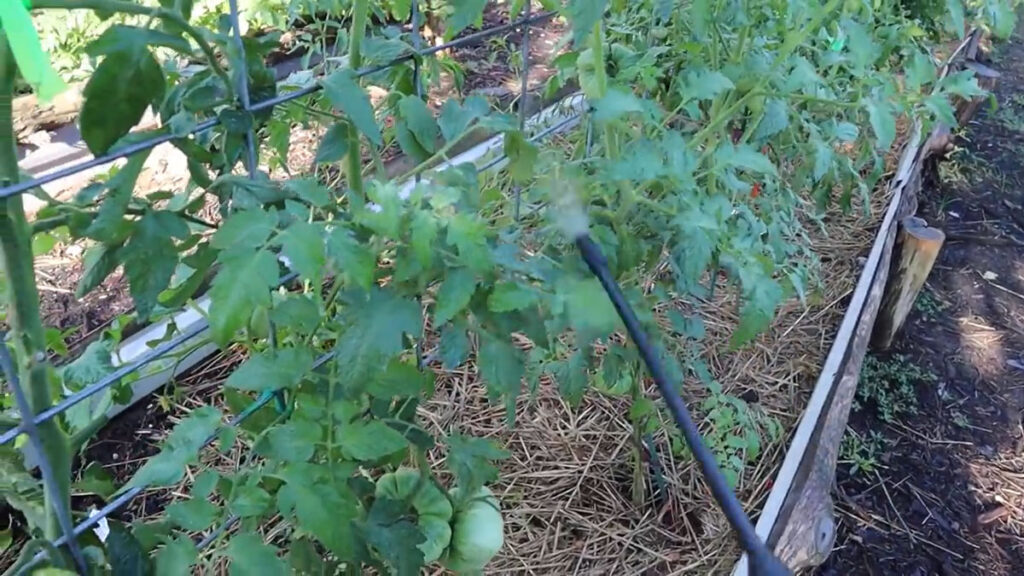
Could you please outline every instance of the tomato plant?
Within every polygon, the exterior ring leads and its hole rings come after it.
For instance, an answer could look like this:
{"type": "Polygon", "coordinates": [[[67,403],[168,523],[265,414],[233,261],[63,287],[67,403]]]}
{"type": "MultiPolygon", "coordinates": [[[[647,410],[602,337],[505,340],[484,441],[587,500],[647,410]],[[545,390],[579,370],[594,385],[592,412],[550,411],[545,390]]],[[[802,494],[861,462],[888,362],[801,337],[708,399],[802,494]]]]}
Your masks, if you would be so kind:
{"type": "MultiPolygon", "coordinates": [[[[735,483],[779,425],[721,389],[698,353],[704,329],[698,314],[652,313],[659,302],[709,300],[718,285],[740,296],[731,347],[745,346],[768,328],[781,301],[815,290],[817,265],[804,237],[800,206],[866,198],[883,174],[883,156],[897,139],[897,118],[950,121],[949,97],[981,94],[969,72],[939,78],[928,46],[900,10],[886,3],[843,2],[641,1],[572,0],[560,8],[571,27],[549,91],[576,84],[590,104],[585,124],[595,138],[577,136],[566,149],[540,146],[518,122],[477,96],[451,96],[435,112],[423,97],[424,83],[441,79],[420,54],[411,55],[418,33],[375,24],[411,13],[409,2],[358,0],[328,4],[345,18],[345,58],[324,60],[297,107],[272,108],[284,95],[265,59],[277,46],[274,35],[239,34],[226,15],[204,27],[192,17],[190,0],[146,5],[117,0],[32,0],[32,10],[87,10],[142,18],[110,27],[86,48],[98,63],[85,88],[80,131],[92,153],[111,153],[155,136],[165,137],[188,157],[190,181],[182,190],[133,195],[148,150],[133,152],[119,170],[65,202],[52,201],[39,215],[46,228],[29,225],[17,194],[0,200],[0,241],[12,348],[36,415],[62,395],[77,371],[56,372],[48,360],[32,266],[32,237],[57,229],[92,242],[79,292],[88,292],[122,266],[140,319],[165,316],[191,303],[209,281],[209,339],[221,347],[241,346],[248,358],[223,384],[227,408],[237,415],[260,414],[236,431],[212,405],[192,411],[120,492],[178,484],[211,440],[225,451],[241,441],[251,450],[233,472],[201,471],[187,499],[168,506],[165,521],[118,528],[104,546],[84,543],[97,570],[116,570],[125,546],[160,573],[183,573],[227,558],[238,573],[376,569],[414,575],[429,561],[467,572],[479,571],[502,545],[500,506],[490,489],[506,451],[489,441],[448,431],[436,437],[417,420],[417,407],[434,392],[435,375],[420,353],[424,343],[436,344],[435,362],[452,369],[471,360],[492,401],[504,403],[511,426],[524,381],[534,391],[549,374],[570,404],[578,403],[593,382],[602,393],[630,395],[637,441],[660,422],[659,406],[645,396],[637,349],[619,336],[619,317],[573,248],[572,236],[589,229],[652,334],[667,320],[673,334],[656,342],[677,383],[699,381],[707,437],[735,483]],[[289,125],[310,115],[327,121],[315,164],[343,167],[343,184],[333,185],[310,174],[273,179],[258,159],[285,150],[289,125]],[[492,194],[471,164],[429,171],[474,131],[502,134],[508,162],[500,177],[518,186],[517,194],[492,194]],[[408,176],[424,176],[412,189],[368,171],[392,145],[417,163],[408,176]],[[188,76],[156,56],[157,48],[203,63],[188,76]],[[151,133],[130,132],[148,108],[158,111],[162,127],[151,133]],[[292,528],[268,543],[258,530],[276,515],[292,528]],[[202,553],[189,535],[236,523],[237,531],[213,530],[202,553]],[[443,452],[448,473],[431,469],[427,453],[443,452]],[[200,217],[209,199],[217,207],[217,223],[200,217]],[[370,84],[386,89],[376,103],[368,95],[370,84]],[[252,400],[278,397],[276,409],[252,400]],[[514,196],[528,207],[520,218],[514,196]]],[[[44,503],[5,494],[46,541],[60,536],[54,510],[69,510],[71,461],[104,417],[103,412],[46,420],[39,431],[61,486],[44,503]]],[[[439,7],[448,39],[481,22],[485,1],[451,0],[439,7]]],[[[18,181],[8,98],[0,98],[0,173],[9,184],[18,181]]],[[[17,67],[7,37],[0,38],[0,89],[13,93],[17,67]]],[[[990,1],[975,9],[1003,31],[1007,14],[990,1]]],[[[951,18],[966,14],[959,2],[952,2],[951,18]]],[[[52,552],[49,562],[66,567],[66,558],[52,552]]]]}

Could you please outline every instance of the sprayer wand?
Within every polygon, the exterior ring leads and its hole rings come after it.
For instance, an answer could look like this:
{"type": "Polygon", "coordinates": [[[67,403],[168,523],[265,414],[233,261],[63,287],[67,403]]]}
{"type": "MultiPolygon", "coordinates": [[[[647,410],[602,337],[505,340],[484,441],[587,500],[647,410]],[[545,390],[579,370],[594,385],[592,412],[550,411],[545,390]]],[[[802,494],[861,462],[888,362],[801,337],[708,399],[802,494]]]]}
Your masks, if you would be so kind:
{"type": "Polygon", "coordinates": [[[670,383],[663,366],[632,308],[629,304],[611,273],[606,260],[599,247],[585,230],[575,235],[575,242],[585,262],[604,288],[623,322],[630,337],[634,342],[687,444],[700,467],[714,497],[718,501],[730,524],[737,534],[741,545],[750,558],[751,573],[758,576],[789,576],[791,572],[769,549],[757,535],[754,528],[718,466],[713,455],[704,442],[679,392],[670,383]]]}

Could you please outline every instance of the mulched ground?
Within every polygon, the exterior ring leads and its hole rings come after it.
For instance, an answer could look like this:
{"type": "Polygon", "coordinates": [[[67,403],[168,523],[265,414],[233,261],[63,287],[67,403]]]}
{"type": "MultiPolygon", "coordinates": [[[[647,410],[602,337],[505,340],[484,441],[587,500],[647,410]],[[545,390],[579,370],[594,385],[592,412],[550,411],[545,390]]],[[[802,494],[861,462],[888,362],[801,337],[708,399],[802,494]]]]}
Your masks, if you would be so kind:
{"type": "Polygon", "coordinates": [[[874,355],[879,364],[892,363],[898,354],[932,377],[915,378],[916,414],[901,414],[892,425],[883,422],[871,401],[851,415],[850,428],[864,439],[879,434],[876,471],[852,471],[852,464],[839,464],[836,501],[842,521],[836,549],[818,575],[1024,575],[1024,431],[1021,411],[1024,406],[1024,167],[1020,164],[1024,147],[1024,40],[1020,35],[993,49],[991,66],[1003,73],[995,93],[999,109],[983,111],[967,129],[950,160],[939,167],[939,182],[922,190],[920,215],[947,233],[947,241],[914,312],[891,351],[874,355]]]}

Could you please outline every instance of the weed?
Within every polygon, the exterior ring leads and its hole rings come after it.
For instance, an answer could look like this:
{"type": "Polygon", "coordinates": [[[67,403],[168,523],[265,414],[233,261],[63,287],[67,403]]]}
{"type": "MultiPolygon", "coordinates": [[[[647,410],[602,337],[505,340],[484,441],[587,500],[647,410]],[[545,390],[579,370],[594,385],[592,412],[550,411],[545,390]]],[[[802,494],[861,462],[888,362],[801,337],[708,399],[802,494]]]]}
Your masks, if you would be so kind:
{"type": "Polygon", "coordinates": [[[914,308],[925,320],[932,321],[938,318],[948,305],[937,298],[933,292],[929,290],[923,290],[918,296],[914,303],[914,308]]]}
{"type": "Polygon", "coordinates": [[[872,357],[866,358],[863,366],[854,404],[855,409],[860,410],[869,405],[874,405],[880,419],[886,422],[895,422],[899,416],[906,414],[915,414],[917,410],[916,392],[914,387],[916,383],[934,383],[936,379],[934,374],[915,364],[902,355],[895,355],[887,361],[881,361],[872,357]]]}
{"type": "Polygon", "coordinates": [[[970,428],[969,418],[962,412],[958,410],[952,410],[953,422],[956,426],[962,429],[970,428]]]}
{"type": "Polygon", "coordinates": [[[871,431],[866,437],[859,434],[849,427],[840,445],[840,456],[839,463],[850,464],[850,474],[855,475],[861,472],[870,474],[878,468],[878,457],[887,447],[888,443],[878,431],[871,431]]]}
{"type": "Polygon", "coordinates": [[[1020,95],[1013,95],[1003,106],[999,107],[996,115],[999,122],[1009,129],[1019,132],[1024,132],[1024,98],[1020,95]]]}

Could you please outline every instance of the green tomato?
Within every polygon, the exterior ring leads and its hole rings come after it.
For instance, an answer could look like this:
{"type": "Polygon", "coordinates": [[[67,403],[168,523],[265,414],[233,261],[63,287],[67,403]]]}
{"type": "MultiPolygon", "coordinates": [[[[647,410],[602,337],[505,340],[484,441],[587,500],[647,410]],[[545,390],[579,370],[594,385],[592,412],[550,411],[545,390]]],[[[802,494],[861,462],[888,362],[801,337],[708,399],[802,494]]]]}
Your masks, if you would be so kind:
{"type": "Polygon", "coordinates": [[[664,40],[668,35],[668,30],[664,27],[658,27],[652,28],[651,34],[653,38],[660,40],[664,40]]]}
{"type": "Polygon", "coordinates": [[[420,472],[414,468],[403,467],[392,473],[384,474],[376,483],[375,496],[388,498],[394,500],[403,501],[412,496],[410,504],[418,515],[417,526],[426,540],[417,546],[423,554],[425,563],[436,561],[450,544],[452,533],[450,523],[452,516],[452,507],[450,501],[432,481],[426,481],[421,484],[418,492],[413,495],[420,480],[420,472]]]}
{"type": "Polygon", "coordinates": [[[269,336],[269,318],[267,309],[261,306],[254,309],[251,315],[248,326],[248,331],[251,338],[263,340],[269,336]]]}
{"type": "MultiPolygon", "coordinates": [[[[478,574],[489,561],[496,555],[503,545],[503,521],[500,511],[500,504],[488,488],[482,487],[471,496],[464,507],[456,512],[453,524],[451,546],[443,563],[448,568],[458,573],[478,574]]],[[[449,492],[454,501],[459,501],[461,494],[457,486],[449,492]]]]}

